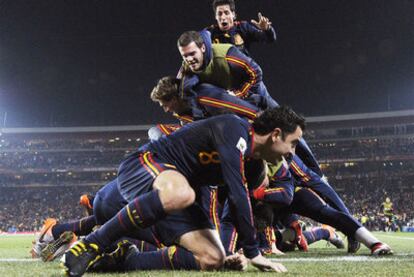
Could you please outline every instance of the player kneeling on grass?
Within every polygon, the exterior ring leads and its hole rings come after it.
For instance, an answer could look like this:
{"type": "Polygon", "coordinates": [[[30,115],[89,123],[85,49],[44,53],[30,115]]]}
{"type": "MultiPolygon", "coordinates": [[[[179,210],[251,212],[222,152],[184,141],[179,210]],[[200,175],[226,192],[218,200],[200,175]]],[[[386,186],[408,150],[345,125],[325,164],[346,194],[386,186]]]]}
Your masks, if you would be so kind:
{"type": "MultiPolygon", "coordinates": [[[[69,276],[80,276],[100,257],[107,247],[124,235],[153,226],[161,220],[196,204],[197,188],[214,184],[223,184],[227,189],[231,213],[242,243],[245,256],[250,259],[252,265],[263,271],[286,271],[285,266],[269,261],[260,254],[255,237],[255,232],[248,190],[244,182],[243,161],[248,158],[261,159],[276,163],[286,155],[293,155],[297,144],[302,136],[304,125],[304,119],[285,106],[264,111],[252,124],[234,115],[223,115],[196,122],[183,127],[169,136],[143,146],[124,160],[119,168],[117,180],[120,193],[127,203],[118,213],[99,228],[64,254],[64,265],[69,276]]],[[[222,244],[212,230],[205,228],[200,230],[191,231],[178,238],[178,244],[189,252],[185,256],[202,270],[213,270],[222,268],[225,261],[225,254],[222,244]]],[[[199,224],[200,217],[193,217],[193,222],[199,224]]]]}

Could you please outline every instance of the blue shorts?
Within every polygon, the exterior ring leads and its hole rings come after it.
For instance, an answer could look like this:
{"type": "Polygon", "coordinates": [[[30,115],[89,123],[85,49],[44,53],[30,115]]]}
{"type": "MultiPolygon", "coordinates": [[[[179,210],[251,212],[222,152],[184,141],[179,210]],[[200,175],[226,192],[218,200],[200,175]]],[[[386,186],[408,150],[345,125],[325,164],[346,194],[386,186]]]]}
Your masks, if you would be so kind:
{"type": "MultiPolygon", "coordinates": [[[[153,226],[143,229],[138,229],[126,235],[126,236],[146,241],[156,245],[159,247],[175,244],[178,238],[184,234],[195,230],[204,229],[215,229],[209,218],[209,214],[207,210],[202,208],[197,202],[191,206],[183,210],[167,215],[164,219],[160,220],[153,226]]],[[[118,179],[115,179],[100,189],[96,195],[94,202],[94,212],[97,222],[101,225],[116,215],[128,202],[121,194],[118,188],[119,184],[118,179]]],[[[152,191],[152,182],[148,189],[152,191]]],[[[145,191],[141,190],[143,194],[145,191]]]]}
{"type": "Polygon", "coordinates": [[[174,170],[176,169],[174,165],[164,163],[158,159],[150,152],[137,152],[127,157],[121,164],[118,170],[118,188],[122,196],[130,203],[135,198],[144,193],[151,191],[154,180],[162,171],[170,169],[174,170]]]}
{"type": "Polygon", "coordinates": [[[119,192],[117,179],[113,180],[100,189],[96,194],[93,204],[93,213],[96,219],[97,224],[101,225],[113,217],[120,210],[128,203],[122,196],[119,192]]]}

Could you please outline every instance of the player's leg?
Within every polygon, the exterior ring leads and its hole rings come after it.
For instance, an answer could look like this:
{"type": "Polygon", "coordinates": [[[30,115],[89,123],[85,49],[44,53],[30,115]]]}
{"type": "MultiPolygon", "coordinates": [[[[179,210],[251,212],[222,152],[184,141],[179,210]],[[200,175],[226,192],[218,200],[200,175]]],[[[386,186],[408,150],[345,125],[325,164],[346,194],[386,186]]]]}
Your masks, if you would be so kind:
{"type": "Polygon", "coordinates": [[[56,219],[52,218],[47,218],[44,223],[40,232],[36,235],[35,239],[32,243],[32,248],[30,252],[33,258],[41,258],[43,262],[51,261],[60,256],[72,245],[77,239],[76,235],[71,231],[65,231],[55,237],[52,232],[53,228],[58,224],[56,219]]]}
{"type": "Polygon", "coordinates": [[[308,231],[304,231],[303,233],[306,238],[309,245],[313,243],[321,240],[325,240],[332,244],[339,249],[341,249],[345,247],[343,240],[340,237],[335,231],[332,227],[325,225],[326,226],[318,227],[314,227],[312,228],[308,231]]]}
{"type": "Polygon", "coordinates": [[[80,219],[80,220],[73,221],[66,223],[58,223],[54,226],[53,226],[51,230],[53,237],[55,240],[59,238],[65,231],[70,231],[74,233],[75,235],[79,236],[83,236],[89,234],[93,229],[96,225],[96,223],[95,216],[91,215],[80,219]]]}
{"type": "Polygon", "coordinates": [[[305,188],[296,190],[293,203],[292,204],[292,210],[301,215],[308,217],[317,221],[334,227],[342,232],[346,235],[365,245],[367,248],[371,249],[372,255],[377,255],[392,254],[392,250],[387,245],[382,243],[371,233],[356,220],[349,215],[332,208],[328,205],[314,192],[310,189],[305,188]]]}
{"type": "Polygon", "coordinates": [[[150,153],[142,153],[139,155],[132,155],[126,159],[120,167],[118,177],[118,182],[121,194],[129,203],[124,207],[113,217],[94,232],[89,235],[77,245],[73,247],[66,253],[64,263],[70,276],[81,276],[93,262],[97,260],[102,252],[114,242],[129,232],[136,229],[149,227],[159,220],[163,218],[169,213],[186,208],[194,202],[195,198],[195,193],[184,176],[180,173],[174,170],[168,170],[169,166],[159,163],[152,157],[150,153]]]}
{"type": "Polygon", "coordinates": [[[290,165],[290,171],[300,186],[305,187],[309,187],[319,195],[332,207],[347,214],[350,214],[348,209],[342,200],[333,188],[330,186],[328,182],[324,180],[316,173],[309,169],[297,155],[295,155],[290,165]]]}
{"type": "Polygon", "coordinates": [[[219,236],[216,230],[209,229],[202,229],[186,233],[179,238],[178,244],[187,249],[194,254],[196,261],[200,264],[200,269],[205,270],[210,270],[217,269],[221,268],[224,264],[225,256],[225,252],[219,236]]]}
{"type": "Polygon", "coordinates": [[[127,233],[135,229],[148,227],[152,225],[157,221],[165,217],[169,213],[183,209],[187,207],[193,203],[195,199],[195,193],[188,183],[184,176],[179,172],[172,170],[167,170],[160,173],[154,181],[152,190],[136,197],[124,207],[112,218],[103,225],[96,231],[85,238],[86,241],[98,245],[103,249],[107,247],[127,233]]]}
{"type": "MultiPolygon", "coordinates": [[[[126,270],[174,269],[197,269],[208,270],[221,268],[224,260],[224,250],[219,238],[218,233],[214,228],[214,224],[209,220],[209,216],[203,208],[197,203],[186,209],[168,215],[153,226],[154,233],[159,241],[168,247],[156,252],[140,252],[133,249],[128,254],[124,264],[126,270]]],[[[130,234],[136,238],[144,239],[142,230],[138,230],[130,234]]]]}
{"type": "MultiPolygon", "coordinates": [[[[47,243],[43,245],[40,254],[41,259],[46,262],[51,261],[57,258],[63,254],[70,246],[76,242],[78,236],[83,236],[89,234],[93,229],[96,225],[96,221],[93,215],[78,220],[67,223],[58,223],[50,228],[50,234],[48,233],[43,236],[42,241],[47,243]],[[50,240],[46,238],[51,235],[50,240]]],[[[42,245],[41,240],[37,241],[35,246],[42,245]]]]}
{"type": "Polygon", "coordinates": [[[137,251],[135,248],[131,248],[126,256],[124,263],[124,270],[128,271],[137,270],[210,270],[220,269],[224,264],[225,255],[223,247],[218,239],[218,235],[217,232],[211,229],[203,229],[191,231],[181,236],[178,243],[181,246],[172,246],[166,247],[158,251],[146,252],[137,251]]]}

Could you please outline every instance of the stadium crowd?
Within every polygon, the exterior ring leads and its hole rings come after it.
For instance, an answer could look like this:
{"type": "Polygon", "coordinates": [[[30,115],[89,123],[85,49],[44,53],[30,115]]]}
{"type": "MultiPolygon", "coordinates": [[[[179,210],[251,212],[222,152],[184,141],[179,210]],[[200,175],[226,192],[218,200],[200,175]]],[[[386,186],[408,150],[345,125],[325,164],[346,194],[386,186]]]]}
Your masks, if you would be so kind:
{"type": "MultiPolygon", "coordinates": [[[[124,155],[146,140],[126,140],[109,142],[105,139],[98,139],[96,137],[88,138],[86,143],[79,140],[60,138],[37,139],[33,140],[20,138],[14,141],[12,135],[7,138],[8,144],[3,142],[0,163],[0,231],[25,231],[36,230],[41,227],[41,220],[49,216],[64,220],[76,219],[83,214],[77,203],[82,193],[95,193],[98,187],[115,178],[118,163],[124,155]]],[[[385,230],[388,226],[381,210],[381,204],[387,195],[394,204],[394,222],[397,227],[414,226],[414,195],[410,180],[414,173],[414,162],[409,159],[397,159],[413,152],[412,138],[382,138],[367,140],[357,139],[346,141],[321,142],[314,138],[310,143],[322,165],[326,175],[353,214],[371,230],[385,230]],[[393,159],[388,156],[398,157],[393,159]]]]}
{"type": "Polygon", "coordinates": [[[98,190],[98,186],[39,186],[37,187],[15,187],[1,188],[0,201],[0,231],[16,232],[17,231],[21,232],[37,230],[41,227],[45,218],[49,217],[53,217],[63,221],[74,219],[84,215],[84,210],[78,204],[80,195],[98,190]]]}

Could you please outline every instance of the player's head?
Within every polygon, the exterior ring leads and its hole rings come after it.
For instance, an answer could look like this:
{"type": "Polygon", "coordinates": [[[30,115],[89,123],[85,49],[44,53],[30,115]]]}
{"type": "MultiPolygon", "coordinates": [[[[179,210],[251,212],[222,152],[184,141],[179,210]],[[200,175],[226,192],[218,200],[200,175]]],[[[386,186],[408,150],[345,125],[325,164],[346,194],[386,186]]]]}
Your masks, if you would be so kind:
{"type": "Polygon", "coordinates": [[[226,31],[230,29],[234,26],[234,21],[236,18],[235,8],[235,4],[234,0],[214,0],[213,3],[213,9],[215,14],[215,18],[217,22],[218,26],[221,31],[226,31]]]}
{"type": "Polygon", "coordinates": [[[202,68],[204,60],[204,54],[206,51],[206,47],[203,39],[199,32],[193,31],[186,31],[178,38],[177,45],[184,62],[188,65],[192,72],[197,72],[202,68]]]}
{"type": "Polygon", "coordinates": [[[180,114],[187,109],[187,105],[186,101],[179,97],[179,90],[180,80],[179,80],[172,76],[167,76],[160,79],[157,84],[153,89],[151,93],[151,97],[152,101],[157,102],[163,108],[165,112],[177,113],[180,114]]]}
{"type": "Polygon", "coordinates": [[[305,119],[301,116],[297,114],[289,107],[283,106],[266,110],[255,119],[252,125],[255,133],[264,136],[269,135],[269,140],[267,145],[270,149],[271,154],[280,155],[287,157],[295,154],[295,148],[302,136],[305,128],[305,119]]]}

